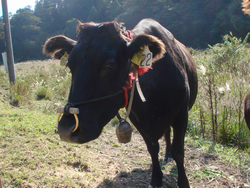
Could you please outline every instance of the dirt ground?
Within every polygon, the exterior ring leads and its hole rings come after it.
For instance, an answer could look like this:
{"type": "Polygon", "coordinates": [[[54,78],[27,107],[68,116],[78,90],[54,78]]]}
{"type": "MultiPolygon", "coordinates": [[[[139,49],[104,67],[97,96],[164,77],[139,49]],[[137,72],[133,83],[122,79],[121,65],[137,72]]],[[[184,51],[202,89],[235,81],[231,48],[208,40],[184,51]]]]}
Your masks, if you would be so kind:
{"type": "MultiPolygon", "coordinates": [[[[115,127],[111,127],[104,131],[98,139],[84,146],[88,150],[88,154],[84,153],[87,160],[85,164],[74,162],[76,163],[63,162],[68,165],[64,168],[58,168],[56,176],[64,176],[67,170],[73,177],[73,174],[78,173],[77,181],[82,182],[86,187],[108,188],[112,187],[121,188],[143,188],[148,187],[151,175],[151,159],[147,150],[144,142],[138,131],[134,130],[133,133],[131,142],[127,144],[119,144],[114,133],[115,127]],[[87,173],[94,177],[86,179],[86,173],[87,173]]],[[[199,188],[202,187],[210,188],[221,187],[235,187],[239,188],[246,187],[250,187],[249,173],[247,174],[243,171],[243,166],[225,162],[224,157],[213,153],[203,151],[202,147],[195,147],[191,144],[186,143],[185,148],[185,163],[186,171],[191,187],[199,188]]],[[[163,188],[173,188],[177,187],[177,169],[174,161],[167,163],[167,164],[163,161],[165,152],[165,142],[161,138],[160,143],[161,149],[159,155],[164,176],[163,181],[163,188]]],[[[66,149],[70,152],[71,148],[66,149]]],[[[77,153],[73,153],[73,155],[78,155],[77,153]]]]}

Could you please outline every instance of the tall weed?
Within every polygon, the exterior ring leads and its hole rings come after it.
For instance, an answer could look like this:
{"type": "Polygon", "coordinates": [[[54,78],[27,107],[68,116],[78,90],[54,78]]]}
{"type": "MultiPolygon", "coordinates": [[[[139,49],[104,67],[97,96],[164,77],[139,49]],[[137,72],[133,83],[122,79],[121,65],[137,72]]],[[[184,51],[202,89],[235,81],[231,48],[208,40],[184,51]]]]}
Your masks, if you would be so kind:
{"type": "Polygon", "coordinates": [[[203,52],[194,54],[194,58],[198,67],[199,81],[199,91],[195,107],[199,113],[198,117],[200,118],[199,123],[200,124],[198,134],[212,138],[214,142],[218,142],[230,145],[238,145],[238,147],[250,147],[250,142],[246,140],[250,135],[246,127],[243,116],[243,104],[245,95],[248,91],[250,82],[249,77],[250,72],[249,59],[250,59],[249,50],[247,46],[247,42],[249,35],[249,33],[243,41],[235,37],[231,34],[223,36],[223,43],[217,44],[213,46],[209,46],[210,48],[203,52]]]}
{"type": "Polygon", "coordinates": [[[24,103],[28,103],[28,101],[30,98],[30,92],[28,83],[25,82],[25,81],[17,79],[15,83],[15,85],[10,85],[10,103],[14,106],[19,106],[24,103]]]}
{"type": "MultiPolygon", "coordinates": [[[[56,62],[50,61],[39,61],[35,62],[29,62],[21,63],[17,64],[16,73],[17,79],[15,85],[9,85],[8,78],[8,74],[3,71],[1,66],[0,73],[0,97],[4,98],[4,91],[6,91],[6,95],[8,100],[11,105],[16,106],[23,106],[31,104],[33,109],[34,102],[39,105],[40,109],[41,104],[36,103],[40,100],[50,100],[52,104],[60,104],[62,100],[65,104],[70,86],[70,80],[71,76],[68,69],[64,67],[60,66],[56,62]]],[[[44,103],[46,107],[47,104],[44,103]]]]}

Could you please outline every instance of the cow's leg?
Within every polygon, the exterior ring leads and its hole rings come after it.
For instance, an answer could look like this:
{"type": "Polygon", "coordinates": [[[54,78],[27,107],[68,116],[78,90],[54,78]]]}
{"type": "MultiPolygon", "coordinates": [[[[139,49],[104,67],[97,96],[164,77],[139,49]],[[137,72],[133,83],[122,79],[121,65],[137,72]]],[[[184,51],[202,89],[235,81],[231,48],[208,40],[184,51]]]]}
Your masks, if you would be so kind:
{"type": "Polygon", "coordinates": [[[176,162],[178,170],[178,186],[181,188],[189,188],[189,183],[185,172],[184,165],[184,139],[187,125],[188,117],[188,112],[187,108],[183,108],[180,112],[175,121],[173,128],[173,132],[174,136],[171,150],[173,158],[176,162]]]}
{"type": "Polygon", "coordinates": [[[245,99],[244,106],[244,115],[246,123],[250,131],[250,91],[248,91],[248,92],[245,99]]]}
{"type": "Polygon", "coordinates": [[[159,162],[158,156],[159,150],[159,145],[158,141],[154,142],[155,143],[150,142],[147,138],[144,138],[145,141],[149,152],[151,156],[152,162],[152,175],[150,184],[149,188],[158,188],[162,187],[162,182],[163,174],[161,170],[161,168],[159,162]]]}
{"type": "Polygon", "coordinates": [[[166,143],[166,150],[165,157],[165,161],[168,162],[172,161],[171,148],[171,135],[170,137],[171,133],[171,127],[169,126],[165,132],[164,134],[164,138],[166,143]]]}
{"type": "MultiPolygon", "coordinates": [[[[148,132],[141,128],[142,126],[141,127],[139,122],[138,122],[136,117],[132,112],[129,117],[131,121],[135,126],[142,136],[147,146],[147,148],[152,160],[152,173],[151,180],[150,184],[148,188],[162,188],[162,183],[163,173],[162,173],[158,157],[158,155],[160,147],[158,141],[162,136],[163,135],[158,135],[157,137],[151,138],[153,137],[148,137],[149,135],[154,136],[156,136],[156,134],[152,134],[152,133],[153,132],[148,130],[148,132]],[[148,134],[144,133],[147,132],[148,134]],[[152,141],[153,139],[154,141],[154,142],[152,141]]],[[[146,128],[146,122],[142,123],[141,124],[144,124],[146,128]]],[[[145,120],[144,118],[143,120],[145,120]]]]}

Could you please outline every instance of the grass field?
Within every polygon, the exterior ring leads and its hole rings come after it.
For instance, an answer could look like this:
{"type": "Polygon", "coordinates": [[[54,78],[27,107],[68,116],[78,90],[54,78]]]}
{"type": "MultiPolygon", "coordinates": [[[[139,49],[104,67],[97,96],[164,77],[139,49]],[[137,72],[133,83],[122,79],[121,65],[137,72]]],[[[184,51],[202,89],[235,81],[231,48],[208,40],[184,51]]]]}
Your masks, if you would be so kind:
{"type": "MultiPolygon", "coordinates": [[[[26,62],[15,65],[16,70],[17,82],[16,86],[11,88],[8,82],[8,75],[3,71],[3,67],[0,67],[0,177],[4,188],[11,187],[28,187],[32,188],[41,187],[86,187],[129,188],[147,187],[150,181],[151,169],[151,160],[144,142],[139,133],[134,129],[131,142],[127,144],[119,144],[115,134],[114,120],[111,121],[104,129],[100,137],[94,141],[81,145],[71,144],[61,141],[56,131],[57,128],[56,121],[57,116],[56,111],[57,106],[63,106],[66,102],[70,82],[69,81],[70,75],[67,69],[60,66],[58,61],[47,60],[49,61],[26,62]]],[[[187,135],[185,141],[185,165],[189,181],[191,187],[250,187],[250,152],[249,147],[243,150],[218,144],[214,144],[210,141],[187,135]]],[[[165,144],[162,138],[160,142],[161,149],[159,154],[162,170],[164,174],[164,187],[176,187],[177,171],[174,161],[167,164],[163,161],[165,150],[165,144]]]]}

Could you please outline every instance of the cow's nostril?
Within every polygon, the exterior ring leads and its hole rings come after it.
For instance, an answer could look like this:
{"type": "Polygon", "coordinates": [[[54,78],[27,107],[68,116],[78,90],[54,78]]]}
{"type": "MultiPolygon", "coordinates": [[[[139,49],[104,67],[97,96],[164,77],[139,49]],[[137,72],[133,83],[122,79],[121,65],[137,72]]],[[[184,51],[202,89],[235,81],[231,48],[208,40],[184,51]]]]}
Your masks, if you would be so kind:
{"type": "Polygon", "coordinates": [[[58,132],[60,136],[60,138],[64,141],[69,142],[73,142],[72,137],[71,139],[72,135],[72,132],[75,128],[76,126],[73,124],[72,126],[67,128],[60,126],[58,126],[58,132]]]}
{"type": "MultiPolygon", "coordinates": [[[[75,118],[76,123],[74,129],[72,130],[72,134],[73,133],[77,130],[79,125],[79,121],[77,115],[78,113],[79,115],[79,109],[77,108],[70,108],[68,109],[69,113],[68,111],[69,114],[73,114],[75,118]]],[[[57,125],[59,125],[59,121],[62,113],[64,113],[65,109],[66,108],[60,107],[58,107],[57,110],[58,116],[57,121],[57,125]]]]}

